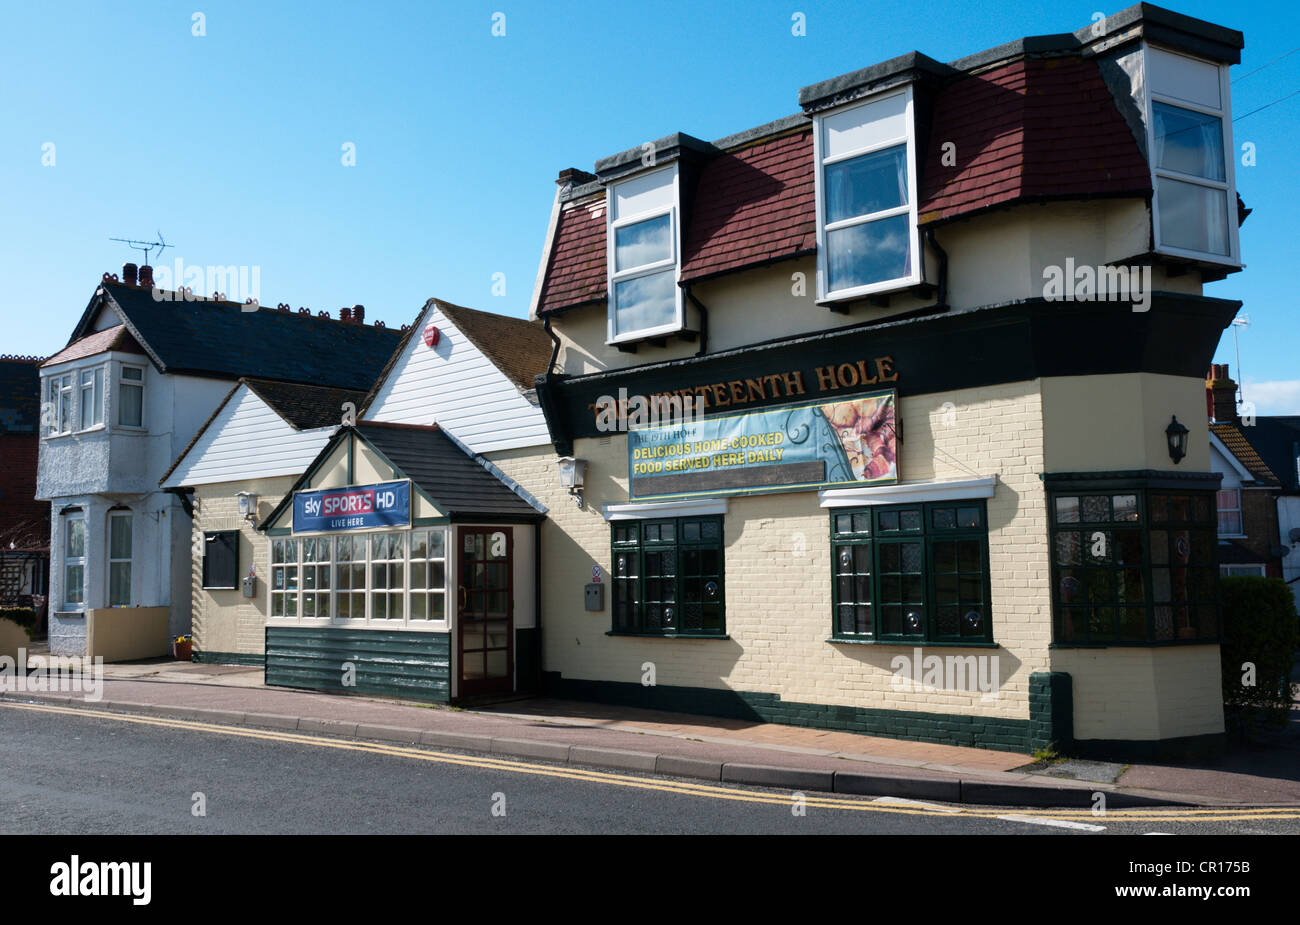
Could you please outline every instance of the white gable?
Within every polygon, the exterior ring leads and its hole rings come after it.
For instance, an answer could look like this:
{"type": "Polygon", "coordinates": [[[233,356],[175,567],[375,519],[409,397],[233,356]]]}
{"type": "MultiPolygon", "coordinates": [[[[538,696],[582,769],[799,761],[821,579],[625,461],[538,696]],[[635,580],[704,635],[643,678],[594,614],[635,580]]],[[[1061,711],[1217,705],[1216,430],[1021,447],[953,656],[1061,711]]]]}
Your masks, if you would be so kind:
{"type": "Polygon", "coordinates": [[[290,475],[296,476],[304,472],[329,439],[335,428],[329,427],[300,431],[295,429],[246,385],[242,383],[166,480],[164,487],[191,486],[290,475]]]}
{"type": "Polygon", "coordinates": [[[1251,481],[1253,477],[1227,448],[1214,433],[1210,431],[1211,465],[1211,471],[1224,474],[1220,488],[1225,490],[1240,487],[1243,481],[1251,481]]]}
{"type": "Polygon", "coordinates": [[[542,411],[527,400],[519,390],[433,303],[419,320],[415,332],[379,390],[365,415],[366,420],[422,425],[439,424],[475,453],[550,444],[550,438],[542,411]],[[431,323],[441,332],[438,342],[432,349],[425,344],[422,331],[431,323]]]}

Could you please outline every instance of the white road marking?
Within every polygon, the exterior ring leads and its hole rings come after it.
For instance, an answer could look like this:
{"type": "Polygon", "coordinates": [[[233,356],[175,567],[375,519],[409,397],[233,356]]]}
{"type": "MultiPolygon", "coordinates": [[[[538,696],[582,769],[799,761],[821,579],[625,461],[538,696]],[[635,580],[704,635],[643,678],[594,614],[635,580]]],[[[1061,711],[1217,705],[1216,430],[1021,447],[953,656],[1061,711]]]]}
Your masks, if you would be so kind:
{"type": "Polygon", "coordinates": [[[1064,820],[1054,819],[1043,817],[1036,817],[1008,814],[995,817],[1001,820],[1086,831],[1104,831],[1105,827],[1101,826],[1064,820]]]}
{"type": "Polygon", "coordinates": [[[903,798],[885,796],[874,799],[870,802],[881,804],[921,808],[952,814],[960,814],[963,810],[943,805],[903,798]]]}

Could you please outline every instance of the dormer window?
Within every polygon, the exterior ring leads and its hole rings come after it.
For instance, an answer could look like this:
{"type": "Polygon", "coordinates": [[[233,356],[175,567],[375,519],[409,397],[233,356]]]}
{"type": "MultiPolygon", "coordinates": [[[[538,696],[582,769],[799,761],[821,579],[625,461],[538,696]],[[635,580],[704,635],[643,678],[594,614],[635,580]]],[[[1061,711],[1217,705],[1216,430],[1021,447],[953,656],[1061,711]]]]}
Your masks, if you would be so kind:
{"type": "Polygon", "coordinates": [[[853,298],[903,288],[921,282],[921,262],[917,230],[915,144],[911,87],[905,88],[816,116],[815,123],[818,277],[818,298],[828,301],[853,298]]]}
{"type": "Polygon", "coordinates": [[[1150,46],[1146,50],[1148,148],[1154,185],[1153,218],[1157,251],[1220,263],[1240,265],[1233,166],[1228,68],[1150,46]]]}
{"type": "Polygon", "coordinates": [[[677,284],[680,252],[676,165],[635,177],[611,186],[608,193],[608,258],[609,298],[608,339],[612,344],[679,331],[683,324],[682,295],[677,284]]]}

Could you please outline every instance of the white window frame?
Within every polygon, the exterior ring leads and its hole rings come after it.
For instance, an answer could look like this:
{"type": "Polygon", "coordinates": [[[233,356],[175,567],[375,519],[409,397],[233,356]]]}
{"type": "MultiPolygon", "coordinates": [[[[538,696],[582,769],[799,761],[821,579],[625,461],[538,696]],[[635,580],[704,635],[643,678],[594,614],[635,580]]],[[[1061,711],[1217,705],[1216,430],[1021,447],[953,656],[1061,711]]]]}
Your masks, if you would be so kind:
{"type": "Polygon", "coordinates": [[[105,379],[105,371],[103,365],[78,369],[76,390],[78,394],[78,432],[84,432],[104,427],[104,416],[103,386],[105,379]],[[88,409],[93,417],[87,424],[86,417],[88,409]]]}
{"type": "Polygon", "coordinates": [[[1215,493],[1216,509],[1216,529],[1218,525],[1218,514],[1235,512],[1241,524],[1241,531],[1234,533],[1218,533],[1219,537],[1241,538],[1246,536],[1245,530],[1244,519],[1242,488],[1238,487],[1219,488],[1215,493]],[[1235,507],[1229,508],[1219,508],[1218,503],[1219,494],[1230,491],[1236,493],[1237,503],[1235,507]]]}
{"type": "Polygon", "coordinates": [[[87,569],[86,569],[88,537],[85,512],[68,513],[63,516],[63,533],[61,545],[62,558],[61,587],[62,606],[64,611],[86,611],[87,569]],[[68,570],[72,567],[81,567],[80,601],[69,601],[69,589],[68,570]],[[80,524],[82,540],[82,554],[76,557],[69,555],[69,543],[74,523],[80,524]]]}
{"type": "MultiPolygon", "coordinates": [[[[453,561],[451,552],[452,530],[448,525],[435,524],[399,529],[387,529],[338,533],[269,536],[267,542],[294,541],[296,558],[293,562],[274,563],[268,545],[268,580],[266,584],[267,620],[275,625],[324,626],[363,629],[449,632],[451,623],[453,561]],[[444,534],[442,559],[427,559],[417,561],[444,563],[444,580],[442,588],[443,616],[437,619],[412,619],[410,615],[411,549],[412,534],[423,532],[444,534]],[[391,564],[399,560],[376,560],[372,552],[374,535],[400,533],[403,543],[403,583],[400,591],[404,613],[401,619],[373,618],[372,595],[382,590],[373,586],[373,567],[380,562],[391,564]],[[304,589],[304,568],[318,565],[304,561],[303,543],[323,539],[330,540],[330,616],[303,616],[304,593],[319,593],[319,589],[304,589]],[[339,600],[340,591],[337,569],[341,564],[362,565],[365,578],[364,587],[347,589],[343,593],[364,595],[364,617],[339,617],[339,600]],[[352,559],[343,564],[339,558],[337,540],[344,537],[359,539],[364,549],[364,559],[352,559]],[[277,566],[297,568],[297,587],[291,592],[274,590],[274,570],[277,566]],[[291,616],[273,616],[275,595],[290,596],[295,600],[295,614],[291,616]]],[[[436,588],[425,588],[424,592],[432,596],[440,591],[436,588]]],[[[381,589],[386,593],[393,593],[393,589],[381,589]]]]}
{"type": "Polygon", "coordinates": [[[903,289],[923,282],[925,255],[921,245],[918,221],[916,128],[912,85],[907,84],[814,116],[814,147],[817,271],[817,291],[819,303],[855,299],[878,293],[903,289]],[[912,257],[912,271],[909,276],[833,291],[829,290],[827,232],[898,216],[909,215],[909,239],[912,257]],[[908,174],[908,205],[826,224],[824,171],[827,166],[897,146],[905,142],[908,174]],[[830,157],[823,158],[825,118],[865,107],[896,95],[905,95],[905,135],[878,142],[830,157]]]}
{"type": "Polygon", "coordinates": [[[109,607],[130,607],[133,594],[134,574],[133,562],[134,546],[134,519],[131,511],[110,511],[107,518],[105,552],[107,563],[106,575],[107,603],[109,607]],[[112,528],[115,520],[126,520],[132,554],[124,559],[114,558],[112,546],[112,528]],[[113,599],[113,566],[125,563],[128,567],[128,600],[124,603],[115,603],[113,599]]]}
{"type": "Polygon", "coordinates": [[[1147,151],[1152,183],[1152,238],[1156,252],[1241,268],[1235,173],[1236,150],[1233,135],[1229,67],[1159,46],[1143,45],[1143,57],[1147,151]],[[1157,167],[1155,154],[1154,109],[1155,102],[1220,119],[1223,140],[1226,181],[1222,182],[1157,167]],[[1165,244],[1160,240],[1159,182],[1163,178],[1225,192],[1226,223],[1230,251],[1228,255],[1197,251],[1165,244]],[[1219,76],[1220,109],[1158,92],[1152,88],[1150,78],[1150,60],[1153,47],[1164,53],[1216,68],[1219,76]]]}
{"type": "Polygon", "coordinates": [[[1249,563],[1243,564],[1237,564],[1221,564],[1219,567],[1220,577],[1243,577],[1240,575],[1234,575],[1231,570],[1242,570],[1246,569],[1253,570],[1248,574],[1260,577],[1266,577],[1266,565],[1249,563]]]}
{"type": "Polygon", "coordinates": [[[146,429],[147,414],[146,407],[147,396],[145,386],[146,373],[143,365],[120,363],[117,370],[116,382],[115,421],[117,427],[131,431],[142,431],[146,429]],[[135,387],[140,389],[140,425],[125,424],[122,420],[122,413],[124,405],[122,395],[124,387],[135,387]],[[140,379],[126,379],[123,374],[126,369],[140,370],[140,379]]]}
{"type": "Polygon", "coordinates": [[[641,180],[660,173],[668,175],[671,188],[671,204],[615,218],[618,183],[612,184],[606,189],[607,240],[606,244],[608,308],[607,317],[607,345],[637,341],[678,332],[684,328],[684,300],[680,285],[681,225],[680,221],[679,174],[676,163],[663,168],[638,174],[628,179],[641,180]],[[672,322],[650,328],[621,333],[616,330],[617,297],[616,283],[661,272],[669,268],[674,269],[675,318],[672,322]],[[620,271],[616,270],[615,240],[618,229],[662,216],[670,215],[671,258],[620,271]]]}
{"type": "Polygon", "coordinates": [[[75,371],[66,371],[61,373],[52,375],[47,378],[46,397],[49,416],[46,422],[45,436],[51,437],[72,434],[74,425],[73,412],[73,386],[75,371]],[[66,430],[62,425],[65,415],[67,423],[66,430]]]}

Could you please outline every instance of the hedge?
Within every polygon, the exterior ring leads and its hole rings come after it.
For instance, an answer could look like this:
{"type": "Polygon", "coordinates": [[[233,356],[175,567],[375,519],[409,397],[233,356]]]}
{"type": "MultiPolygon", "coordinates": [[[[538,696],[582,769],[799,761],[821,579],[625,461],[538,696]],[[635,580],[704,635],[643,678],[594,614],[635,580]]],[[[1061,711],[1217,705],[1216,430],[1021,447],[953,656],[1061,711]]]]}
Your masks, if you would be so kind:
{"type": "Polygon", "coordinates": [[[7,619],[26,629],[30,635],[35,630],[37,623],[37,614],[33,608],[27,607],[0,606],[0,619],[7,619]]]}
{"type": "Polygon", "coordinates": [[[1292,700],[1291,673],[1300,635],[1297,631],[1297,614],[1294,597],[1288,585],[1280,579],[1251,576],[1223,577],[1220,582],[1220,598],[1223,609],[1223,629],[1221,656],[1225,719],[1237,732],[1250,735],[1259,719],[1270,726],[1287,722],[1292,700]]]}

